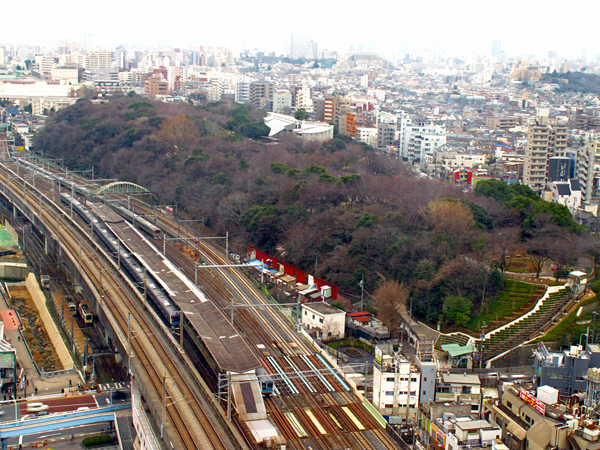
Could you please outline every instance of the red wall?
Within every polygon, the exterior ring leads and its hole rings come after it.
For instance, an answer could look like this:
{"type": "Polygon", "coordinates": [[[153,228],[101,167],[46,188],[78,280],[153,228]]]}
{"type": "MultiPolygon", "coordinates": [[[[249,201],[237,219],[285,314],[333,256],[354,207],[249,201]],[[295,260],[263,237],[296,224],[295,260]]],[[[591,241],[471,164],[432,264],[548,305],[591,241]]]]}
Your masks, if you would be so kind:
{"type": "MultiPolygon", "coordinates": [[[[247,252],[256,252],[256,259],[261,261],[272,268],[278,271],[279,269],[279,264],[282,264],[284,268],[284,273],[295,277],[297,283],[306,284],[308,279],[307,273],[285,262],[281,261],[258,249],[250,245],[247,252]],[[267,262],[268,259],[272,260],[267,262]]],[[[331,298],[337,299],[338,293],[338,287],[334,286],[319,278],[315,278],[315,284],[320,288],[323,286],[327,286],[331,287],[331,298]]]]}

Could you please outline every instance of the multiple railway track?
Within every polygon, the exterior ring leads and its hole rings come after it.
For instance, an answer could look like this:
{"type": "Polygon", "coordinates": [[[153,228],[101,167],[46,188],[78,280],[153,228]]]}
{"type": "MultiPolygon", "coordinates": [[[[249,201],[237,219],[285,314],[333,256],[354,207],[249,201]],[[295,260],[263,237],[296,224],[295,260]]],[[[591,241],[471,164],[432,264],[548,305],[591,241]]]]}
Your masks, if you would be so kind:
{"type": "Polygon", "coordinates": [[[175,449],[219,449],[240,448],[239,444],[231,442],[221,423],[214,418],[207,401],[198,393],[197,382],[187,371],[179,356],[167,339],[169,331],[155,323],[148,314],[135,287],[119,271],[113,259],[94,242],[89,240],[89,231],[73,222],[70,226],[65,225],[69,212],[43,194],[53,189],[38,179],[36,188],[9,167],[9,163],[4,163],[0,175],[0,183],[29,206],[32,212],[59,240],[64,250],[70,257],[99,299],[121,338],[129,348],[128,365],[131,370],[130,362],[135,365],[136,375],[153,387],[152,391],[161,402],[164,413],[168,418],[165,431],[175,449]],[[59,220],[59,215],[65,216],[64,220],[59,220]]]}
{"type": "MultiPolygon", "coordinates": [[[[289,320],[267,301],[247,275],[237,268],[197,269],[199,259],[213,265],[228,265],[232,263],[221,251],[201,240],[194,240],[190,230],[181,227],[168,216],[159,213],[138,202],[135,211],[153,217],[166,234],[182,237],[194,255],[182,251],[182,246],[171,242],[166,245],[166,255],[192,279],[198,274],[199,286],[210,299],[224,311],[230,308],[232,299],[236,306],[235,325],[251,343],[252,350],[269,372],[282,374],[275,383],[280,396],[268,399],[265,403],[273,421],[287,441],[289,449],[390,449],[397,448],[382,426],[362,404],[340,377],[336,375],[322,358],[316,356],[310,344],[291,325],[289,320]]],[[[144,318],[145,313],[134,287],[126,283],[115,268],[115,264],[107,255],[81,267],[114,316],[121,330],[130,329],[134,337],[130,339],[131,347],[158,397],[166,404],[165,410],[178,434],[181,445],[174,448],[228,448],[222,435],[194,400],[196,394],[187,387],[194,384],[176,366],[181,363],[180,356],[168,353],[169,344],[164,336],[171,337],[169,331],[144,318]],[[96,271],[105,272],[104,283],[100,284],[96,271]],[[131,298],[124,298],[123,292],[129,292],[131,298]],[[198,423],[199,427],[189,427],[190,423],[198,423]]],[[[64,238],[72,255],[76,254],[83,230],[78,234],[74,233],[64,238]]],[[[40,215],[44,215],[44,220],[58,207],[47,200],[43,207],[40,195],[40,215]]],[[[79,259],[94,259],[92,248],[79,259]]],[[[56,226],[56,235],[66,234],[56,226]]]]}

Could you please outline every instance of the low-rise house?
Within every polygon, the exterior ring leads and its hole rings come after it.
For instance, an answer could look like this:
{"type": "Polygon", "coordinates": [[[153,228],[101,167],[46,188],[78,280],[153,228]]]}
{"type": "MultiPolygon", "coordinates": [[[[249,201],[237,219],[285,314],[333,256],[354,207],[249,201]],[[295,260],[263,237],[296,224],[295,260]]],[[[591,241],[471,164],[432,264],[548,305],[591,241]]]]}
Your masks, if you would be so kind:
{"type": "Polygon", "coordinates": [[[311,333],[325,342],[344,338],[345,312],[341,310],[331,306],[324,302],[316,302],[312,303],[302,304],[302,325],[311,333]]]}
{"type": "Polygon", "coordinates": [[[481,382],[477,374],[469,374],[443,373],[436,379],[436,388],[435,401],[459,401],[471,404],[471,413],[479,413],[481,402],[481,382]]]}
{"type": "Polygon", "coordinates": [[[346,334],[358,339],[361,338],[369,340],[389,339],[390,335],[388,328],[379,320],[373,317],[371,313],[365,311],[361,312],[346,313],[346,334]]]}

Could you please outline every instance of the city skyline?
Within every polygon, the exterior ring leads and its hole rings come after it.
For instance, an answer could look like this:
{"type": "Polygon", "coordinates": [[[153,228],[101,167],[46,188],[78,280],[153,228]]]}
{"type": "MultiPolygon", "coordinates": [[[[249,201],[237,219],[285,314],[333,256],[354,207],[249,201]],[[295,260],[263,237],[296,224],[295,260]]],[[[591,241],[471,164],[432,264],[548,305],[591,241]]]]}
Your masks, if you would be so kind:
{"type": "Polygon", "coordinates": [[[313,0],[303,3],[301,8],[281,6],[271,1],[252,8],[236,0],[225,12],[220,6],[184,2],[170,17],[158,14],[155,10],[141,9],[135,5],[108,0],[100,11],[96,8],[60,9],[54,4],[33,0],[33,13],[26,21],[26,28],[21,22],[11,21],[0,29],[0,44],[37,45],[47,48],[55,48],[58,40],[68,38],[75,42],[86,43],[88,48],[98,47],[109,49],[119,46],[149,48],[216,46],[228,47],[236,52],[258,50],[288,56],[291,35],[295,33],[307,35],[317,44],[319,53],[323,50],[336,51],[341,54],[366,48],[381,54],[423,54],[430,53],[446,56],[472,57],[492,55],[493,40],[501,41],[500,50],[511,56],[535,56],[541,59],[553,51],[561,58],[576,59],[583,58],[594,59],[600,52],[600,46],[594,38],[593,15],[581,14],[582,1],[575,1],[573,7],[559,13],[554,9],[508,0],[500,10],[482,11],[480,3],[470,0],[450,4],[436,0],[428,3],[427,10],[416,4],[390,7],[398,14],[388,14],[385,4],[375,12],[373,18],[359,20],[355,10],[341,10],[337,4],[319,3],[313,0]],[[55,26],[62,23],[68,26],[55,26]]]}

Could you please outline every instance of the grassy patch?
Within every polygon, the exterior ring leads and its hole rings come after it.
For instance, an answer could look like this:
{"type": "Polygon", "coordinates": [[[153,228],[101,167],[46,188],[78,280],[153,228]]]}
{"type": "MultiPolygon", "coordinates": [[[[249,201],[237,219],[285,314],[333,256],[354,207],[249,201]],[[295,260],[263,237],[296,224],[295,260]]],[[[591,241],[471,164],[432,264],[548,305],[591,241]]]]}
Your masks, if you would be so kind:
{"type": "Polygon", "coordinates": [[[525,306],[532,301],[540,298],[543,294],[543,286],[531,284],[509,279],[505,279],[504,288],[496,298],[491,301],[488,312],[481,311],[477,316],[472,317],[466,327],[470,330],[476,332],[479,330],[480,323],[484,321],[489,325],[497,321],[500,322],[504,319],[525,306]]]}
{"type": "Polygon", "coordinates": [[[598,300],[598,296],[594,297],[579,303],[574,311],[563,319],[560,323],[553,328],[546,334],[536,340],[535,342],[544,341],[560,341],[570,334],[573,343],[578,342],[580,335],[586,333],[587,327],[591,328],[590,324],[583,324],[579,325],[574,322],[579,320],[592,319],[592,310],[578,317],[577,316],[577,312],[580,307],[598,300]]]}
{"type": "Polygon", "coordinates": [[[327,343],[330,348],[336,349],[340,347],[350,346],[351,347],[358,347],[363,349],[369,352],[369,353],[373,353],[374,347],[365,343],[361,341],[353,340],[343,340],[327,343]]]}

